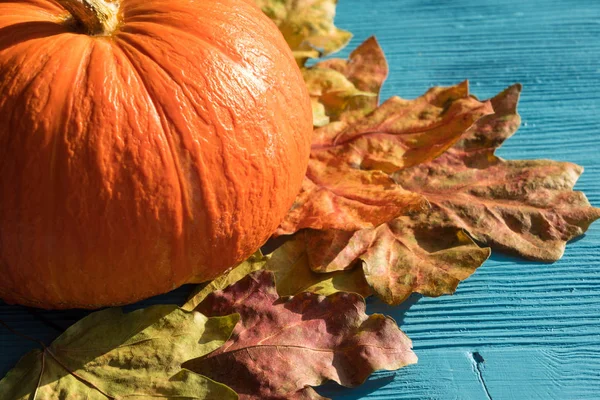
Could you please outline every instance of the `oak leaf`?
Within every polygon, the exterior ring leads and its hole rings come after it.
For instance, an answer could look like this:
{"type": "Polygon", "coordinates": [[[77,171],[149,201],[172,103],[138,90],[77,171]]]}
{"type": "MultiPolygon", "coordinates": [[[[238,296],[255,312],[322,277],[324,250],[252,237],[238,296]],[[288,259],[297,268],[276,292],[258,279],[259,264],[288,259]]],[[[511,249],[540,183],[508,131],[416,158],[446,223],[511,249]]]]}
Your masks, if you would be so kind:
{"type": "Polygon", "coordinates": [[[309,256],[310,245],[301,240],[297,235],[294,239],[286,242],[270,254],[264,269],[271,271],[275,276],[276,287],[280,296],[296,295],[302,292],[309,292],[324,295],[329,295],[340,291],[357,293],[364,297],[371,295],[372,291],[363,273],[359,268],[349,271],[336,271],[329,273],[316,272],[311,270],[309,256]]]}
{"type": "Polygon", "coordinates": [[[302,70],[304,80],[309,90],[309,94],[311,98],[313,113],[313,125],[318,127],[326,125],[336,118],[339,118],[347,109],[358,108],[362,108],[362,104],[367,103],[372,98],[377,96],[374,93],[364,92],[358,89],[343,75],[335,70],[314,67],[302,70]]]}
{"type": "MultiPolygon", "coordinates": [[[[309,268],[314,272],[327,274],[343,272],[354,275],[360,269],[374,293],[390,304],[398,304],[413,292],[434,296],[452,293],[458,284],[476,270],[489,256],[489,249],[480,248],[467,234],[482,243],[538,260],[554,261],[562,255],[567,240],[583,233],[589,224],[600,217],[600,210],[591,207],[583,194],[571,191],[582,169],[574,164],[549,161],[505,161],[494,155],[494,150],[517,130],[520,120],[516,111],[521,85],[514,85],[490,100],[496,112],[477,121],[455,145],[436,159],[398,171],[393,175],[396,182],[404,188],[422,195],[428,200],[431,208],[392,219],[375,228],[347,231],[324,227],[319,230],[310,229],[297,233],[292,240],[302,249],[309,268]]],[[[288,249],[280,248],[276,252],[287,253],[288,249]]]]}
{"type": "Polygon", "coordinates": [[[362,117],[377,108],[379,101],[379,93],[388,73],[388,65],[383,52],[375,38],[371,37],[362,44],[351,53],[348,60],[338,59],[331,59],[320,62],[310,68],[303,69],[303,76],[312,100],[314,125],[320,127],[332,122],[342,120],[348,121],[362,117]]]}
{"type": "Polygon", "coordinates": [[[206,377],[181,368],[181,364],[188,359],[202,356],[220,347],[229,337],[238,320],[238,314],[208,318],[197,312],[186,312],[174,306],[160,305],[124,314],[118,309],[108,309],[91,314],[70,327],[48,347],[28,353],[18,363],[0,382],[0,391],[2,398],[20,400],[35,398],[40,399],[95,399],[101,400],[128,398],[135,399],[237,399],[237,395],[229,388],[206,377]]]}
{"type": "Polygon", "coordinates": [[[572,190],[583,169],[573,163],[544,160],[503,160],[494,154],[495,150],[518,129],[521,122],[516,110],[521,87],[515,84],[491,100],[496,114],[482,118],[467,132],[455,146],[433,161],[396,172],[394,180],[407,190],[424,195],[432,206],[431,210],[415,217],[432,227],[457,228],[466,230],[475,240],[495,248],[535,260],[552,261],[560,259],[563,254],[567,241],[584,233],[592,222],[600,218],[600,209],[592,207],[583,193],[572,190]]]}
{"type": "Polygon", "coordinates": [[[364,299],[356,294],[340,292],[326,297],[310,293],[304,293],[288,298],[280,298],[276,291],[273,273],[259,270],[224,290],[212,293],[196,309],[211,316],[219,316],[237,312],[241,317],[241,321],[226,344],[215,352],[185,363],[185,367],[231,386],[239,395],[241,399],[322,399],[311,387],[329,380],[351,387],[361,384],[373,371],[381,369],[394,370],[417,361],[411,349],[411,342],[400,330],[392,319],[378,314],[366,316],[364,299]]]}
{"type": "MultiPolygon", "coordinates": [[[[459,229],[432,227],[426,224],[419,224],[407,217],[400,217],[373,229],[366,229],[353,232],[332,230],[326,231],[307,230],[298,233],[290,242],[303,243],[296,245],[304,249],[304,256],[309,264],[304,266],[318,275],[342,274],[337,278],[341,280],[344,275],[362,275],[371,288],[372,292],[388,304],[399,304],[414,292],[435,297],[446,294],[452,294],[460,282],[470,276],[490,256],[490,249],[481,248],[465,233],[459,229]]],[[[282,247],[274,252],[288,253],[289,249],[282,247]]]]}
{"type": "Polygon", "coordinates": [[[490,102],[481,102],[469,95],[467,82],[447,88],[434,88],[416,100],[405,100],[393,97],[371,113],[354,121],[340,121],[329,124],[316,130],[307,173],[300,192],[287,216],[277,231],[278,235],[291,234],[303,228],[322,229],[356,230],[375,227],[396,217],[428,207],[426,199],[420,194],[406,190],[391,179],[388,173],[434,159],[455,143],[470,126],[481,117],[492,112],[490,102]]]}
{"type": "Polygon", "coordinates": [[[213,280],[199,285],[192,291],[187,301],[181,308],[187,311],[192,311],[211,293],[217,290],[223,289],[232,284],[240,280],[250,273],[264,268],[269,258],[268,256],[264,256],[260,250],[247,259],[227,272],[219,276],[213,280]]]}
{"type": "Polygon", "coordinates": [[[263,11],[277,25],[293,52],[298,63],[302,65],[310,58],[318,58],[335,52],[346,46],[352,37],[352,33],[336,28],[333,22],[335,15],[337,0],[255,0],[255,2],[263,11]]]}
{"type": "Polygon", "coordinates": [[[344,272],[322,273],[313,272],[309,267],[308,254],[303,242],[292,240],[280,245],[272,254],[264,255],[259,251],[247,260],[210,282],[200,285],[195,288],[182,308],[188,311],[192,311],[211,293],[217,290],[223,289],[232,284],[237,282],[252,272],[262,269],[272,272],[275,277],[277,291],[280,296],[286,296],[295,295],[305,291],[323,295],[329,295],[340,291],[353,292],[366,297],[371,294],[371,290],[362,272],[357,270],[350,273],[344,272]]]}

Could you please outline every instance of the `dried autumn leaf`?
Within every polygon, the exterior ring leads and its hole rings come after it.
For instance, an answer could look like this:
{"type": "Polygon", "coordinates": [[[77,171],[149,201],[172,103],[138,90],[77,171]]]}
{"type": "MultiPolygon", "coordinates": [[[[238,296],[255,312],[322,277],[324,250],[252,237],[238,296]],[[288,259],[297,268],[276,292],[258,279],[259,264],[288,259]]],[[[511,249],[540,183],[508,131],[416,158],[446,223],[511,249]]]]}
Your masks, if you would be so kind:
{"type": "Polygon", "coordinates": [[[357,293],[364,297],[370,296],[371,290],[362,271],[358,268],[351,271],[324,273],[318,273],[311,270],[309,264],[309,252],[305,242],[296,238],[288,241],[274,251],[265,265],[265,269],[274,272],[277,290],[280,296],[296,295],[302,292],[309,292],[324,295],[329,295],[340,291],[357,293]]]}
{"type": "Polygon", "coordinates": [[[312,271],[309,266],[308,253],[304,242],[296,240],[290,240],[277,247],[273,253],[265,256],[260,251],[227,273],[206,284],[198,286],[193,292],[186,303],[182,308],[188,311],[194,310],[210,293],[224,288],[240,280],[250,273],[262,269],[271,271],[275,276],[277,290],[280,296],[286,296],[295,295],[305,291],[326,296],[341,291],[357,293],[364,297],[370,296],[371,292],[369,285],[365,279],[363,272],[358,269],[351,272],[317,273],[312,271]]]}
{"type": "Polygon", "coordinates": [[[333,59],[322,61],[310,68],[303,69],[304,79],[312,100],[314,125],[320,127],[333,121],[346,120],[344,121],[354,120],[363,116],[374,110],[379,102],[379,93],[388,73],[388,66],[384,54],[375,38],[371,37],[352,52],[348,60],[338,59],[333,59]]]}
{"type": "Polygon", "coordinates": [[[516,111],[521,85],[514,85],[491,100],[496,113],[482,119],[451,149],[434,161],[397,172],[393,178],[406,189],[424,195],[432,206],[431,211],[420,216],[422,222],[434,227],[451,227],[465,230],[478,241],[493,247],[532,259],[546,261],[557,261],[563,254],[567,241],[584,233],[592,222],[600,218],[600,209],[592,207],[583,193],[571,190],[584,169],[572,163],[543,160],[525,161],[506,161],[494,155],[495,150],[518,129],[520,119],[516,111]]]}
{"type": "Polygon", "coordinates": [[[260,250],[246,260],[230,270],[211,281],[197,286],[189,297],[187,302],[181,308],[187,311],[192,311],[211,293],[217,290],[223,289],[232,284],[238,281],[247,275],[253,272],[264,268],[269,258],[263,255],[260,250]]]}
{"type": "Polygon", "coordinates": [[[347,60],[334,58],[318,62],[315,66],[319,68],[335,70],[343,74],[359,90],[375,94],[377,97],[371,102],[370,107],[372,111],[378,106],[378,97],[382,86],[388,75],[388,64],[384,53],[375,37],[370,37],[361,44],[352,52],[347,60]]]}
{"type": "Polygon", "coordinates": [[[291,234],[303,228],[322,229],[356,230],[375,227],[407,212],[422,210],[428,206],[422,195],[406,190],[391,180],[388,173],[434,159],[457,141],[465,130],[481,117],[492,112],[490,102],[480,102],[469,95],[467,82],[453,87],[434,88],[415,100],[404,100],[394,96],[373,112],[353,122],[339,121],[317,129],[306,176],[300,194],[276,234],[291,234]]]}
{"type": "Polygon", "coordinates": [[[358,104],[368,103],[369,99],[376,98],[375,94],[358,90],[345,76],[334,70],[314,67],[312,68],[303,70],[303,76],[311,97],[313,112],[313,125],[318,126],[323,126],[336,119],[348,108],[354,108],[358,104]]]}
{"type": "Polygon", "coordinates": [[[221,348],[210,354],[185,363],[185,367],[229,385],[239,393],[240,399],[321,399],[309,386],[317,386],[328,380],[333,380],[345,386],[353,387],[362,383],[373,371],[381,369],[394,370],[415,362],[417,358],[411,350],[411,342],[399,329],[393,320],[382,315],[365,315],[365,302],[359,295],[341,292],[326,297],[308,293],[304,293],[288,298],[280,298],[276,292],[272,273],[260,270],[224,290],[212,293],[199,305],[198,310],[212,316],[240,313],[241,323],[235,328],[230,340],[221,348]]]}
{"type": "Polygon", "coordinates": [[[481,102],[469,95],[468,83],[464,82],[458,85],[450,87],[435,87],[419,98],[412,100],[405,100],[398,97],[393,97],[386,101],[373,112],[357,121],[350,123],[331,124],[317,131],[317,136],[329,138],[330,142],[321,142],[313,145],[311,157],[330,161],[334,158],[360,169],[379,170],[389,173],[432,160],[440,155],[458,141],[464,132],[483,116],[494,113],[490,102],[481,102]]]}
{"type": "Polygon", "coordinates": [[[181,368],[181,364],[188,359],[202,356],[220,347],[229,337],[240,316],[236,315],[208,318],[196,312],[186,312],[174,306],[154,306],[146,309],[123,314],[120,309],[108,309],[93,313],[72,326],[46,348],[28,353],[0,382],[0,391],[2,398],[20,400],[33,398],[42,399],[119,399],[123,398],[142,399],[158,398],[169,399],[237,399],[237,395],[229,388],[206,377],[181,368]]]}
{"type": "Polygon", "coordinates": [[[483,249],[478,246],[461,230],[453,228],[442,228],[416,223],[408,217],[399,217],[374,229],[367,229],[354,232],[338,231],[315,231],[309,230],[297,233],[295,240],[304,242],[310,269],[323,273],[337,273],[331,271],[343,271],[347,274],[363,273],[366,280],[376,295],[389,304],[400,304],[411,294],[416,292],[429,296],[437,296],[453,293],[460,282],[470,276],[490,255],[489,249],[483,249]]]}
{"type": "Polygon", "coordinates": [[[600,210],[592,208],[583,194],[571,190],[582,169],[572,164],[549,161],[504,161],[494,155],[494,150],[517,130],[520,120],[516,112],[520,86],[515,85],[491,100],[496,113],[484,117],[464,133],[463,138],[438,158],[397,172],[393,178],[404,188],[422,195],[431,203],[431,209],[388,220],[376,228],[339,230],[334,224],[321,224],[318,230],[308,230],[298,233],[292,242],[302,248],[310,269],[320,273],[346,272],[355,275],[359,261],[367,281],[375,294],[390,304],[398,304],[413,292],[434,296],[452,293],[459,282],[471,275],[489,256],[489,249],[479,248],[464,232],[468,232],[478,241],[531,258],[550,261],[560,258],[567,240],[584,232],[592,221],[600,217],[600,210]]]}
{"type": "Polygon", "coordinates": [[[313,119],[313,126],[318,127],[324,126],[330,122],[330,119],[325,110],[325,106],[312,96],[311,99],[311,103],[313,119]]]}
{"type": "Polygon", "coordinates": [[[341,49],[350,41],[352,34],[346,31],[336,28],[333,22],[335,15],[337,0],[254,0],[267,16],[273,20],[291,48],[299,64],[303,65],[308,58],[318,58],[335,52],[341,49]]]}
{"type": "Polygon", "coordinates": [[[337,165],[329,165],[318,160],[311,160],[301,190],[288,214],[278,229],[277,235],[290,234],[304,228],[325,229],[345,229],[350,230],[376,226],[403,213],[428,207],[423,196],[405,190],[397,184],[386,174],[380,171],[365,171],[351,168],[345,164],[337,165]]]}

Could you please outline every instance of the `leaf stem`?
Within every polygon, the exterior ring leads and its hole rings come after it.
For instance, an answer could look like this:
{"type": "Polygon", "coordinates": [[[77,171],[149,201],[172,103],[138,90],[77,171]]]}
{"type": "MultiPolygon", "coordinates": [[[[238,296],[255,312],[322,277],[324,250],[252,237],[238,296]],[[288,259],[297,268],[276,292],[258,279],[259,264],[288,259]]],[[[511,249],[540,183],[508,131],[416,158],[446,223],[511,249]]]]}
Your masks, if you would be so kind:
{"type": "Polygon", "coordinates": [[[29,336],[23,334],[15,330],[2,320],[0,320],[0,324],[10,332],[15,335],[25,339],[29,341],[34,342],[41,345],[44,350],[48,347],[41,341],[36,339],[29,336]]]}

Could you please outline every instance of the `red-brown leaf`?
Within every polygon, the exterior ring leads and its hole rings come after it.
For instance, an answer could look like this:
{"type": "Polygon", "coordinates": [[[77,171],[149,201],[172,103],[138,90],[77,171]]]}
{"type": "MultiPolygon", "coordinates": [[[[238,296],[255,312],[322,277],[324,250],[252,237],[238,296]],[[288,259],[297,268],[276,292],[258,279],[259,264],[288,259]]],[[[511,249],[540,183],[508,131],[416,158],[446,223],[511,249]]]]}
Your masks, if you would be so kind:
{"type": "MultiPolygon", "coordinates": [[[[356,138],[353,130],[369,131],[358,127],[369,122],[357,122],[337,136],[331,136],[331,144],[318,143],[313,150],[308,176],[334,176],[339,186],[348,165],[365,167],[397,172],[392,176],[402,189],[425,196],[429,205],[417,210],[406,207],[402,217],[391,212],[372,215],[359,210],[353,220],[374,224],[331,223],[338,215],[333,208],[327,214],[319,201],[307,192],[309,208],[294,210],[291,215],[301,215],[303,221],[297,228],[311,228],[296,235],[292,242],[301,242],[310,268],[315,272],[326,273],[345,271],[354,274],[360,266],[374,293],[388,303],[397,304],[413,292],[434,296],[453,292],[458,283],[474,272],[489,256],[489,249],[480,248],[464,232],[468,232],[477,241],[533,259],[552,261],[561,257],[567,241],[583,233],[592,222],[600,217],[600,210],[591,207],[584,194],[571,190],[582,170],[574,164],[550,161],[505,161],[494,155],[494,150],[516,131],[521,122],[516,110],[521,87],[515,84],[491,100],[495,113],[482,118],[465,131],[461,139],[436,159],[427,159],[427,149],[436,154],[435,146],[418,148],[411,155],[401,146],[391,145],[383,150],[380,159],[391,159],[390,163],[370,161],[379,149],[376,145],[356,144],[347,149],[336,144],[345,137],[356,138]],[[322,168],[314,174],[310,168],[322,168]]],[[[351,219],[353,210],[348,209],[342,215],[351,219]]],[[[377,137],[378,133],[369,132],[366,137],[377,137]]],[[[373,119],[383,106],[369,116],[373,119]]]]}
{"type": "MultiPolygon", "coordinates": [[[[375,37],[370,37],[351,53],[348,60],[338,59],[331,59],[319,62],[315,66],[321,68],[327,68],[335,70],[341,73],[349,79],[359,90],[373,93],[378,95],[385,80],[388,74],[388,65],[384,54],[375,37]]],[[[373,102],[373,109],[377,107],[378,102],[373,102]]]]}
{"type": "Polygon", "coordinates": [[[489,256],[491,250],[477,246],[461,229],[436,227],[418,223],[408,217],[399,217],[374,229],[366,229],[354,232],[338,231],[318,231],[310,230],[299,232],[294,240],[304,241],[310,267],[314,271],[324,273],[336,271],[345,271],[349,274],[356,268],[362,268],[366,279],[375,294],[389,304],[400,304],[411,294],[416,292],[429,296],[437,296],[453,293],[460,282],[470,276],[489,256]]]}
{"type": "Polygon", "coordinates": [[[411,342],[399,329],[393,320],[382,315],[366,316],[364,301],[359,295],[341,292],[326,297],[307,293],[288,298],[279,298],[276,292],[272,274],[263,270],[253,274],[224,290],[215,292],[207,297],[196,310],[210,316],[240,313],[241,321],[226,344],[213,353],[185,364],[186,368],[203,373],[215,380],[229,385],[240,395],[240,399],[296,399],[319,398],[311,388],[330,379],[349,387],[359,385],[374,371],[380,369],[397,369],[417,361],[411,349],[411,342]]]}
{"type": "Polygon", "coordinates": [[[300,233],[291,240],[287,241],[270,254],[265,269],[274,273],[277,291],[280,296],[287,296],[296,295],[302,292],[308,292],[320,294],[326,296],[340,291],[357,293],[364,297],[370,296],[372,291],[361,269],[335,271],[330,273],[314,272],[310,267],[309,257],[313,249],[310,244],[303,241],[303,235],[300,233]]]}
{"type": "Polygon", "coordinates": [[[372,36],[354,50],[350,55],[348,60],[338,59],[331,59],[319,62],[312,67],[303,70],[305,81],[312,99],[314,109],[319,111],[315,113],[315,126],[323,126],[330,122],[342,120],[347,121],[355,120],[376,109],[379,103],[379,93],[388,73],[388,66],[385,56],[376,39],[372,36]]]}
{"type": "Polygon", "coordinates": [[[554,261],[562,256],[567,241],[584,233],[592,222],[600,217],[600,209],[591,207],[584,194],[571,190],[584,169],[572,163],[545,160],[523,161],[506,161],[494,155],[494,150],[516,131],[521,121],[516,110],[521,87],[515,84],[491,100],[496,113],[482,119],[452,148],[434,161],[403,170],[394,175],[395,180],[404,188],[424,195],[432,206],[432,210],[417,217],[423,222],[433,227],[451,227],[465,230],[475,239],[490,246],[535,260],[554,261]]]}
{"type": "Polygon", "coordinates": [[[366,171],[350,168],[345,164],[331,165],[312,158],[301,191],[297,197],[294,204],[276,234],[290,234],[304,228],[353,230],[376,226],[410,210],[416,210],[427,207],[427,202],[422,195],[407,191],[397,184],[386,174],[380,171],[366,171]]]}
{"type": "Polygon", "coordinates": [[[468,85],[464,83],[448,88],[433,88],[423,96],[409,101],[394,97],[368,115],[353,122],[338,121],[316,130],[315,139],[307,173],[302,189],[290,211],[276,234],[290,234],[304,228],[323,229],[356,230],[375,227],[407,212],[423,210],[428,204],[420,194],[407,191],[389,179],[388,173],[434,159],[457,141],[465,130],[481,117],[492,112],[491,103],[478,101],[468,94],[468,85]]]}

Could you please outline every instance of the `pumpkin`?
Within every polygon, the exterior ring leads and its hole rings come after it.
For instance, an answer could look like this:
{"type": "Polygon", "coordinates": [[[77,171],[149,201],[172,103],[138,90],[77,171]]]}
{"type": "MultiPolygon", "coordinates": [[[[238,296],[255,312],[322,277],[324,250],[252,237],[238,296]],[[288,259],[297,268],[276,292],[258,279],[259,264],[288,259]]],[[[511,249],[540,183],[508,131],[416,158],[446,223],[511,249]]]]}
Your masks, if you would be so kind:
{"type": "Polygon", "coordinates": [[[212,279],[255,252],[278,226],[298,192],[307,167],[312,129],[310,99],[291,51],[275,25],[249,0],[43,0],[17,0],[0,3],[0,297],[7,302],[46,308],[88,308],[129,303],[172,290],[184,284],[212,279]]]}

